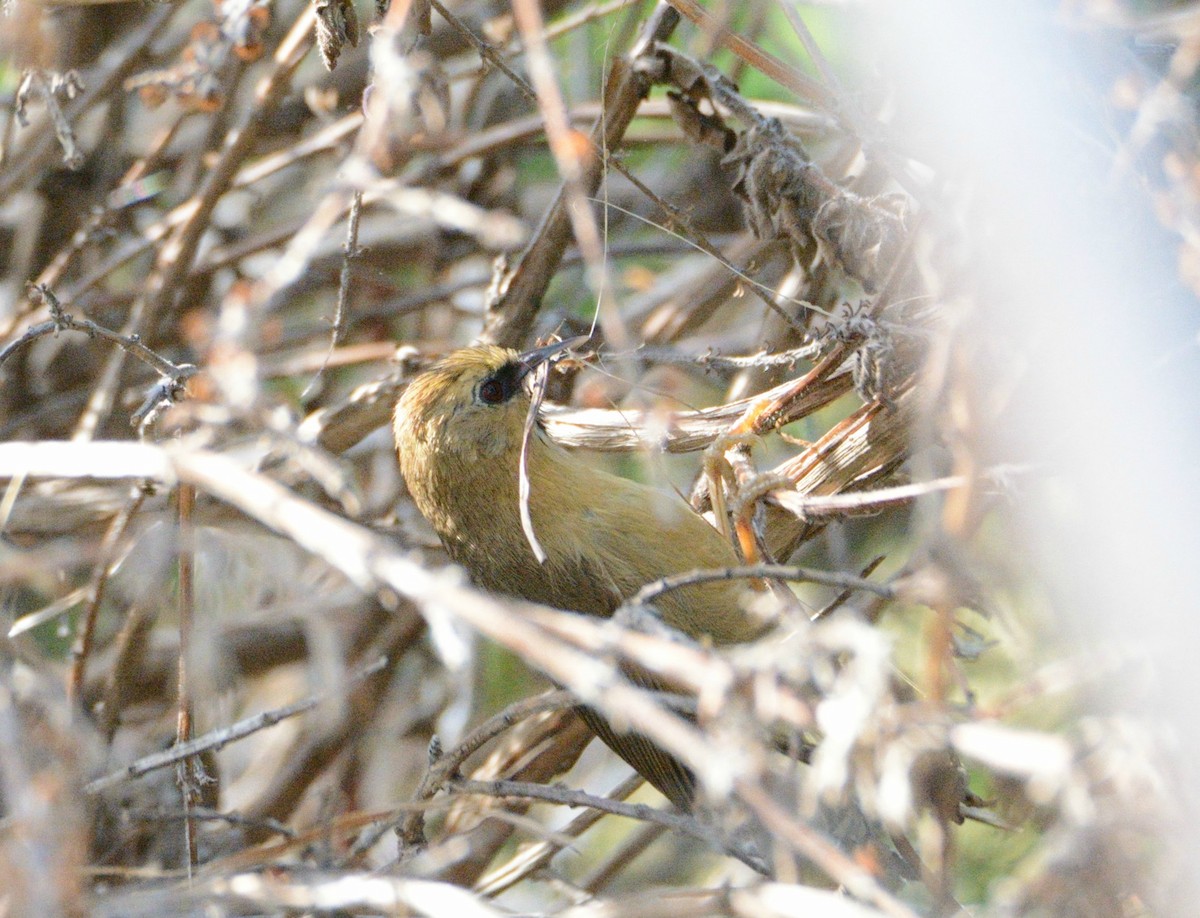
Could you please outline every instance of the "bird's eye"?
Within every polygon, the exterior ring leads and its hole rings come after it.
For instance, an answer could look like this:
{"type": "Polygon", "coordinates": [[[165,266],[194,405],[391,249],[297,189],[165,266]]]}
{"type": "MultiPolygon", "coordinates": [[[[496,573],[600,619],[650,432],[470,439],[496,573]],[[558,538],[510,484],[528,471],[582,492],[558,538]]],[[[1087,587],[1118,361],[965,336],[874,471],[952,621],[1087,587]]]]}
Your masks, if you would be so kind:
{"type": "Polygon", "coordinates": [[[478,392],[478,396],[480,400],[486,404],[495,405],[500,403],[505,400],[506,394],[506,386],[498,379],[494,377],[485,380],[479,385],[478,392]]]}

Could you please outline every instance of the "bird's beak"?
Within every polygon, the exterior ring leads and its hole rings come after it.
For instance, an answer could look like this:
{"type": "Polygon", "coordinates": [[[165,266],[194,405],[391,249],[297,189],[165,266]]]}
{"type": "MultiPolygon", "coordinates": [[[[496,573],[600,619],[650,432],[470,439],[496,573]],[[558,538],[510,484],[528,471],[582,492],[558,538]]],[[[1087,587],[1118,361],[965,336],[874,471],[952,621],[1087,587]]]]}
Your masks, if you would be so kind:
{"type": "Polygon", "coordinates": [[[581,346],[589,340],[590,335],[580,335],[555,343],[544,346],[521,354],[520,358],[523,370],[522,377],[536,370],[540,365],[549,361],[571,349],[581,346]]]}

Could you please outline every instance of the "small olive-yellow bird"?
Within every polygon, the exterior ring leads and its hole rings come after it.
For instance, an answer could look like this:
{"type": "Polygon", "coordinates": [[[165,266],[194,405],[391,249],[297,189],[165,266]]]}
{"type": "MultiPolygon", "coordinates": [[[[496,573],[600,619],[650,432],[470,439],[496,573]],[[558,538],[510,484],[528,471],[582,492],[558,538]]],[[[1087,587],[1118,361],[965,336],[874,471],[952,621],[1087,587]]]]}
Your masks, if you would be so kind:
{"type": "MultiPolygon", "coordinates": [[[[596,469],[552,441],[537,424],[527,446],[528,507],[534,533],[546,556],[540,563],[522,527],[519,494],[520,458],[531,401],[529,383],[534,370],[563,350],[562,344],[522,353],[495,346],[478,346],[455,351],[412,381],[397,405],[393,427],[402,474],[418,507],[437,532],[450,555],[482,588],[567,610],[606,617],[645,584],[665,576],[701,568],[724,568],[740,563],[730,544],[679,496],[596,469]]],[[[762,623],[744,611],[739,601],[743,587],[733,581],[690,586],[659,596],[653,605],[667,624],[693,637],[721,644],[751,640],[763,633],[762,623]]],[[[617,733],[593,711],[582,709],[586,722],[604,741],[675,804],[688,808],[694,785],[686,768],[641,736],[617,733]]],[[[634,675],[644,685],[654,681],[634,675]]]]}

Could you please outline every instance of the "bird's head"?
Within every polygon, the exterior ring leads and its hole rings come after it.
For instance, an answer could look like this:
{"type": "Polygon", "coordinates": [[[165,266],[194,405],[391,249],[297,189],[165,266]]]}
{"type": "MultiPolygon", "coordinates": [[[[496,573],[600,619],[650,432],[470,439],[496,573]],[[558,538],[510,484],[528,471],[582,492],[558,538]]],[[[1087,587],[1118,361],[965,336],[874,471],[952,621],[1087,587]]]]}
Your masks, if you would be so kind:
{"type": "Polygon", "coordinates": [[[395,416],[395,435],[400,448],[415,441],[441,450],[494,456],[519,447],[531,401],[528,381],[538,367],[585,339],[574,338],[523,353],[492,345],[475,346],[455,351],[413,380],[398,403],[395,416]]]}

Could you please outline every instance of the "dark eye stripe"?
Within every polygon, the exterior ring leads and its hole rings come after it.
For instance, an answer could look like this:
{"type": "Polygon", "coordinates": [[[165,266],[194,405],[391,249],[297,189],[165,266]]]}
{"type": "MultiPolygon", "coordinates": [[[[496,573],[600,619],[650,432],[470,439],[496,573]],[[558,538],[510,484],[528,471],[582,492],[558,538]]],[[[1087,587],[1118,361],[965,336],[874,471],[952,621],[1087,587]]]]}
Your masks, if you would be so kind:
{"type": "Polygon", "coordinates": [[[519,391],[521,381],[525,374],[523,365],[516,363],[508,363],[501,367],[493,373],[482,380],[478,387],[477,392],[479,400],[485,404],[495,405],[508,401],[519,391]]]}

